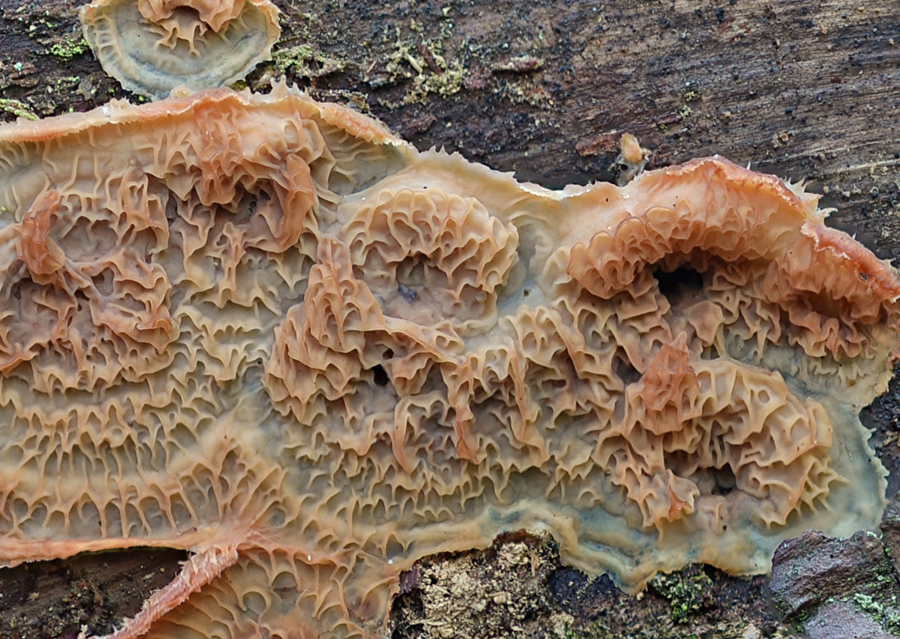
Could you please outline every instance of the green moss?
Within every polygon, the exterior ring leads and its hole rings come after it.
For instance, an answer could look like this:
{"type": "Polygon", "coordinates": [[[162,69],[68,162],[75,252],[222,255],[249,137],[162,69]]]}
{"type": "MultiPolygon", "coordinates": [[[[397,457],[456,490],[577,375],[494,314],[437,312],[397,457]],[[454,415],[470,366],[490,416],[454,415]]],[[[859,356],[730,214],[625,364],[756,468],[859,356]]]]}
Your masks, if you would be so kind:
{"type": "Polygon", "coordinates": [[[39,118],[27,105],[17,100],[9,99],[0,99],[0,111],[22,118],[30,120],[38,120],[39,118]]]}
{"type": "Polygon", "coordinates": [[[69,76],[67,77],[63,77],[56,79],[53,85],[55,92],[65,92],[73,89],[79,85],[81,78],[74,76],[69,76]]]}
{"type": "Polygon", "coordinates": [[[411,39],[403,39],[399,28],[395,30],[393,42],[390,46],[390,51],[384,63],[384,71],[387,77],[376,82],[380,86],[389,85],[411,80],[411,85],[399,102],[380,101],[390,108],[423,102],[428,96],[435,95],[446,97],[454,95],[463,89],[467,72],[461,60],[448,57],[443,41],[452,35],[453,23],[444,22],[436,39],[427,38],[422,27],[413,20],[410,24],[410,30],[417,35],[411,39]]]}
{"type": "Polygon", "coordinates": [[[876,621],[887,631],[893,634],[900,634],[900,612],[896,607],[897,601],[893,602],[895,607],[888,608],[880,601],[874,597],[863,593],[857,593],[852,596],[852,602],[858,610],[866,613],[876,621]]]}
{"type": "Polygon", "coordinates": [[[50,53],[55,56],[59,57],[66,60],[70,60],[87,52],[89,48],[86,42],[83,38],[73,38],[69,36],[64,36],[60,42],[55,43],[50,46],[50,53]]]}
{"type": "Polygon", "coordinates": [[[277,51],[272,55],[276,74],[283,76],[290,72],[293,76],[307,78],[322,77],[343,71],[346,65],[343,61],[322,54],[309,45],[303,44],[277,51]]]}
{"type": "Polygon", "coordinates": [[[412,104],[422,101],[427,95],[434,94],[445,97],[455,94],[462,89],[466,71],[458,61],[452,61],[449,65],[445,65],[442,73],[419,73],[413,80],[413,85],[402,101],[406,104],[412,104]]]}
{"type": "Polygon", "coordinates": [[[697,571],[692,574],[688,571],[680,573],[672,573],[668,574],[660,573],[651,581],[651,587],[665,599],[669,602],[673,623],[685,623],[691,614],[709,605],[713,601],[712,593],[713,581],[703,571],[697,571]]]}

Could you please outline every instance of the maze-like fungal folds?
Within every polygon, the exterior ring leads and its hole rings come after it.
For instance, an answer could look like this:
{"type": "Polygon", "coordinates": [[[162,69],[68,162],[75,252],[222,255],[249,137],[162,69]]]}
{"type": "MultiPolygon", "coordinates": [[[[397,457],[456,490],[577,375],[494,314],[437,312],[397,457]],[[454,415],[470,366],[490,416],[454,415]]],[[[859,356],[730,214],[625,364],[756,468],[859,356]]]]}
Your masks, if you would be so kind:
{"type": "Polygon", "coordinates": [[[643,174],[624,187],[602,184],[551,192],[440,152],[418,153],[373,121],[341,107],[316,103],[280,85],[268,96],[217,90],[137,107],[115,102],[96,111],[0,128],[0,561],[8,565],[102,549],[165,545],[193,552],[180,577],[155,595],[115,638],[380,637],[400,572],[426,554],[487,546],[499,533],[524,528],[552,531],[567,562],[592,573],[609,572],[623,588],[638,589],[657,572],[701,561],[735,574],[765,573],[776,544],[811,527],[836,536],[875,526],[884,507],[885,472],[869,448],[858,410],[885,389],[897,354],[899,280],[892,269],[842,233],[826,227],[813,194],[714,157],[643,174]]]}
{"type": "Polygon", "coordinates": [[[173,89],[181,87],[189,91],[222,87],[242,79],[256,64],[270,58],[271,48],[280,36],[279,11],[269,0],[95,0],[82,8],[80,14],[84,38],[107,73],[117,79],[125,89],[156,100],[169,96],[173,89]]]}

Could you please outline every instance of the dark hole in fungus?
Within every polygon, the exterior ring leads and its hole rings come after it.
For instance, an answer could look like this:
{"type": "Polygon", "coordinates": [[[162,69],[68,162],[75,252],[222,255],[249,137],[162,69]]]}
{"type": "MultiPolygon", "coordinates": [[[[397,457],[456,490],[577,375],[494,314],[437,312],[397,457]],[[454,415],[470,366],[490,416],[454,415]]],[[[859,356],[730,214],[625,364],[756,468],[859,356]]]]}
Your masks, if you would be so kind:
{"type": "MultiPolygon", "coordinates": [[[[719,467],[697,467],[694,456],[684,451],[677,451],[666,454],[665,466],[678,476],[686,478],[695,483],[701,495],[714,495],[725,496],[730,494],[736,489],[737,481],[736,476],[730,462],[726,461],[719,467]]],[[[722,448],[722,444],[717,445],[711,444],[715,448],[722,448]]]]}
{"type": "Polygon", "coordinates": [[[413,289],[401,283],[402,284],[398,284],[398,292],[408,303],[412,303],[416,301],[418,296],[417,292],[413,289]]]}
{"type": "Polygon", "coordinates": [[[736,484],[736,477],[730,465],[726,465],[720,468],[709,469],[714,481],[714,486],[712,494],[717,495],[727,495],[734,491],[736,484]]]}
{"type": "Polygon", "coordinates": [[[243,191],[233,214],[232,221],[236,224],[248,223],[260,208],[265,205],[271,200],[271,195],[266,191],[260,188],[259,192],[243,191]]]}
{"type": "Polygon", "coordinates": [[[723,496],[728,495],[734,491],[736,487],[736,477],[729,463],[719,468],[712,468],[698,469],[691,479],[698,485],[702,494],[716,495],[723,496]]]}
{"type": "Polygon", "coordinates": [[[375,366],[371,369],[373,374],[374,382],[377,386],[383,387],[387,385],[390,381],[387,373],[383,367],[380,364],[375,366]]]}
{"type": "Polygon", "coordinates": [[[423,287],[426,283],[426,266],[427,256],[420,254],[406,256],[400,263],[397,264],[395,277],[399,285],[410,289],[423,287]]]}
{"type": "Polygon", "coordinates": [[[178,210],[178,204],[176,198],[170,197],[166,200],[165,210],[165,214],[166,218],[170,225],[177,219],[180,217],[178,210]]]}
{"type": "Polygon", "coordinates": [[[697,300],[702,289],[704,283],[702,274],[690,266],[684,265],[670,272],[666,272],[660,268],[655,270],[653,274],[657,281],[660,293],[667,298],[673,308],[685,303],[689,304],[697,300]]]}
{"type": "Polygon", "coordinates": [[[626,357],[618,356],[613,361],[614,373],[626,386],[635,383],[641,379],[642,375],[631,363],[626,357]]]}
{"type": "Polygon", "coordinates": [[[106,269],[101,272],[101,273],[90,278],[94,286],[101,295],[106,296],[111,296],[113,293],[113,286],[114,286],[112,270],[106,269]]]}
{"type": "Polygon", "coordinates": [[[817,293],[810,293],[804,296],[805,300],[813,311],[827,318],[836,318],[840,319],[842,316],[842,307],[840,300],[836,299],[823,290],[817,293]]]}
{"type": "Polygon", "coordinates": [[[87,308],[90,304],[90,300],[88,296],[84,291],[79,289],[80,290],[76,290],[72,296],[75,300],[78,308],[81,309],[87,308]]]}

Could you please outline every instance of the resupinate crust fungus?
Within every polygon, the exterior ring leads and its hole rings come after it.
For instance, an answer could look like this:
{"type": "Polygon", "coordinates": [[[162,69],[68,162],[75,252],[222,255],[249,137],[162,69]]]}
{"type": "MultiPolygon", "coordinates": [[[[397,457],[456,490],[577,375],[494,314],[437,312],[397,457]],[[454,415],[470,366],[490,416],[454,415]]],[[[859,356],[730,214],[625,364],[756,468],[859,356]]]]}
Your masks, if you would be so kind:
{"type": "Polygon", "coordinates": [[[826,227],[815,195],[715,157],[643,174],[624,187],[603,184],[549,191],[440,152],[417,152],[373,120],[279,86],[267,97],[221,89],[139,106],[115,103],[89,113],[0,127],[0,562],[8,565],[102,549],[163,545],[193,552],[180,577],[154,595],[115,637],[379,637],[401,572],[425,554],[487,546],[499,533],[523,528],[550,530],[567,562],[592,573],[609,572],[624,588],[639,589],[654,573],[701,561],[736,574],[766,572],[776,544],[811,527],[836,536],[875,526],[884,506],[885,472],[871,451],[857,412],[887,385],[898,344],[900,283],[894,271],[844,234],[826,227]]]}
{"type": "Polygon", "coordinates": [[[156,99],[167,97],[173,89],[184,86],[189,91],[222,87],[241,79],[258,63],[269,58],[272,47],[279,37],[278,10],[269,0],[96,0],[83,7],[80,14],[84,37],[106,72],[116,78],[127,90],[156,99]]]}

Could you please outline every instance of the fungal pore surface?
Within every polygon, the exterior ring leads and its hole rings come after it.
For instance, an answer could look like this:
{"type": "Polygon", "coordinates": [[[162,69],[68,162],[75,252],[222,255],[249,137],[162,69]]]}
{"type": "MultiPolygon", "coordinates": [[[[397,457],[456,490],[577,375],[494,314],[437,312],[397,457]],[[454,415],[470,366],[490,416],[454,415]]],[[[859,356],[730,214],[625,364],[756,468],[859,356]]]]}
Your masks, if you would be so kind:
{"type": "Polygon", "coordinates": [[[0,128],[0,559],[5,565],[107,549],[154,545],[191,551],[181,577],[154,595],[116,638],[380,637],[400,573],[426,554],[484,547],[505,530],[548,530],[557,538],[564,561],[636,591],[658,572],[702,561],[734,574],[764,573],[776,544],[811,527],[838,536],[875,526],[884,507],[885,472],[871,451],[857,412],[886,387],[897,351],[899,280],[891,268],[841,232],[826,227],[815,195],[715,157],[643,174],[624,187],[605,184],[549,191],[441,152],[417,152],[371,119],[279,86],[268,96],[219,90],[137,106],[116,102],[91,112],[0,128]]]}
{"type": "Polygon", "coordinates": [[[167,97],[174,88],[182,86],[189,91],[222,87],[241,79],[258,63],[269,58],[272,47],[279,37],[278,10],[269,0],[95,0],[82,8],[80,14],[84,37],[106,72],[117,79],[126,90],[156,99],[167,97]]]}

